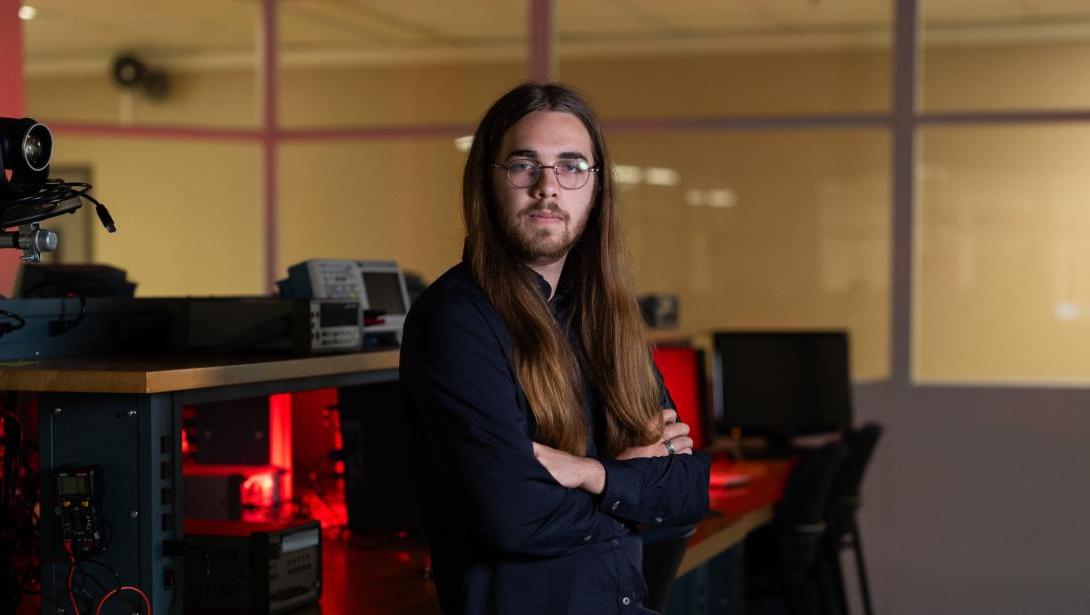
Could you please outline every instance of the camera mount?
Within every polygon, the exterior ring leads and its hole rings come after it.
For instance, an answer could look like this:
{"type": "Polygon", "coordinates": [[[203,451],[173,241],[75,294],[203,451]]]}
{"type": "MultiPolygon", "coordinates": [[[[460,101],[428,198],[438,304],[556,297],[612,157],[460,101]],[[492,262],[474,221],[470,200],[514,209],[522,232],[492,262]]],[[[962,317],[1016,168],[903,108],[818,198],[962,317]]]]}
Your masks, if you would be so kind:
{"type": "Polygon", "coordinates": [[[52,154],[53,140],[52,134],[46,126],[30,118],[0,118],[0,230],[18,226],[18,231],[0,232],[0,248],[11,248],[23,250],[23,262],[35,263],[40,261],[41,253],[56,250],[59,241],[55,232],[39,228],[38,222],[65,213],[73,213],[83,205],[83,198],[93,203],[100,220],[109,233],[115,232],[116,227],[106,207],[89,194],[90,184],[47,178],[52,154]]]}

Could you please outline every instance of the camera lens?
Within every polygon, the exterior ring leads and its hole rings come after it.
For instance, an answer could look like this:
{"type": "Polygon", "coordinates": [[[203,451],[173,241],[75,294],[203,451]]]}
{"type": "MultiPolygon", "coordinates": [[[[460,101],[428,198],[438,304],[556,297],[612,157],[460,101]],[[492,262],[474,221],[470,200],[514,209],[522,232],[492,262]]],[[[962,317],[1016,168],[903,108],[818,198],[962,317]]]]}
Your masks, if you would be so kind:
{"type": "Polygon", "coordinates": [[[23,140],[23,156],[28,166],[34,171],[42,171],[49,165],[51,154],[52,138],[47,128],[41,124],[34,124],[27,132],[23,140]]]}

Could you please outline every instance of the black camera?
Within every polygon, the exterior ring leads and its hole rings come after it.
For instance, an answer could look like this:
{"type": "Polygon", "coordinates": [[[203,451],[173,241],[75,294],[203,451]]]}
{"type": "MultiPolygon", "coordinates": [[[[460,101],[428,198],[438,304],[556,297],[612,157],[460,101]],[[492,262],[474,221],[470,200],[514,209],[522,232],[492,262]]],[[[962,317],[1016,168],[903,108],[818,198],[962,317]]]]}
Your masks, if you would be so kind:
{"type": "Polygon", "coordinates": [[[13,248],[23,250],[23,262],[39,263],[41,253],[56,250],[58,238],[54,232],[38,228],[39,221],[79,209],[84,199],[94,204],[96,213],[105,228],[112,233],[116,228],[107,208],[89,194],[90,184],[48,178],[53,148],[53,135],[46,126],[30,118],[0,118],[0,248],[13,248]],[[11,232],[3,230],[18,226],[20,230],[11,232]]]}
{"type": "Polygon", "coordinates": [[[19,197],[38,192],[47,180],[49,164],[52,156],[53,140],[52,134],[46,126],[30,118],[0,118],[0,167],[3,171],[0,175],[0,206],[5,205],[4,198],[19,197]]]}

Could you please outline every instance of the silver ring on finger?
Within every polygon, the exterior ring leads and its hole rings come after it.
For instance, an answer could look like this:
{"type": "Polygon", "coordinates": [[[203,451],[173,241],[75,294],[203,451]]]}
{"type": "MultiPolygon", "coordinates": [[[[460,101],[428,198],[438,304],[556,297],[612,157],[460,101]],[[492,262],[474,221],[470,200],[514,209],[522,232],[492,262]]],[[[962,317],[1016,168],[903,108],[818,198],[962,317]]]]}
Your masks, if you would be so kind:
{"type": "Polygon", "coordinates": [[[674,447],[671,440],[665,440],[663,443],[669,455],[675,455],[677,452],[674,447]]]}

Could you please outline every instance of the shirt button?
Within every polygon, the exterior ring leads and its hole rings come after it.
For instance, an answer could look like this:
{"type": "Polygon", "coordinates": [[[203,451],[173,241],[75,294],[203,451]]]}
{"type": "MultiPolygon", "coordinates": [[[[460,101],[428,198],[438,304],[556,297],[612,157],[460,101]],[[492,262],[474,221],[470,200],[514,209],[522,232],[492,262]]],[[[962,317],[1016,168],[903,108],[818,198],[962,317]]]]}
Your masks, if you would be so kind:
{"type": "Polygon", "coordinates": [[[661,524],[663,520],[661,517],[655,517],[654,519],[654,523],[657,524],[661,524]]]}
{"type": "Polygon", "coordinates": [[[624,596],[621,601],[623,605],[628,606],[631,602],[630,598],[626,596],[624,596]]]}
{"type": "Polygon", "coordinates": [[[612,511],[616,511],[620,505],[622,501],[618,500],[612,504],[611,509],[612,511]]]}
{"type": "Polygon", "coordinates": [[[619,540],[617,539],[613,539],[612,538],[611,543],[614,546],[618,546],[619,544],[619,540]]]}
{"type": "Polygon", "coordinates": [[[589,535],[585,536],[583,540],[584,542],[588,542],[592,540],[592,535],[588,534],[589,535]]]}

